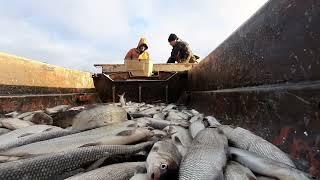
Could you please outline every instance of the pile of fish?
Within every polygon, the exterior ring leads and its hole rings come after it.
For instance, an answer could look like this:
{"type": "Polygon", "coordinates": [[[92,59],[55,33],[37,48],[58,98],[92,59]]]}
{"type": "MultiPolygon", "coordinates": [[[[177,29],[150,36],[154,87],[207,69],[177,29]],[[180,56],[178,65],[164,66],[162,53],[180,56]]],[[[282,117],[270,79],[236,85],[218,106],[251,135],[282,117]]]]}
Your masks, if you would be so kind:
{"type": "Polygon", "coordinates": [[[193,109],[173,104],[152,104],[125,102],[124,95],[120,95],[120,103],[112,104],[99,104],[88,107],[70,107],[64,105],[37,111],[24,113],[14,112],[7,114],[0,121],[0,179],[14,180],[19,179],[63,179],[76,180],[80,179],[133,180],[185,179],[200,180],[218,180],[222,179],[233,180],[271,179],[299,180],[312,179],[309,175],[297,169],[291,159],[277,147],[246,129],[225,125],[212,116],[206,116],[193,109]],[[72,126],[65,128],[54,126],[54,114],[76,109],[77,113],[72,118],[72,126]]]}

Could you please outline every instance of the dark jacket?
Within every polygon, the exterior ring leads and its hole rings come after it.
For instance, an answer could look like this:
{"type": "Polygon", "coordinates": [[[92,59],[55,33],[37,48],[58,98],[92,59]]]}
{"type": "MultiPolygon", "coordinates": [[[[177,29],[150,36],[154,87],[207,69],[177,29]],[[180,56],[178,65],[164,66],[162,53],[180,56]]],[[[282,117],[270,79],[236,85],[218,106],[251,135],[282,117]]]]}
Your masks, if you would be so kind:
{"type": "Polygon", "coordinates": [[[179,39],[174,47],[173,45],[173,47],[170,58],[168,59],[167,63],[176,63],[174,62],[183,63],[193,63],[197,62],[196,59],[191,50],[189,47],[188,43],[185,42],[179,39]]]}

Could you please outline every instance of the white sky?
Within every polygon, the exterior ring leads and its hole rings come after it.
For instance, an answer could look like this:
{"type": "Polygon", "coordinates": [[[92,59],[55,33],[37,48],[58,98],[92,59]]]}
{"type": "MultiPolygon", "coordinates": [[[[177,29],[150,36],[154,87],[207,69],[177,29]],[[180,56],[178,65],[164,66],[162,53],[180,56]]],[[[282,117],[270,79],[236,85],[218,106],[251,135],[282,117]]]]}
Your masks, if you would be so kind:
{"type": "Polygon", "coordinates": [[[94,71],[93,63],[123,63],[123,59],[127,51],[137,45],[139,39],[142,35],[147,38],[149,43],[149,51],[154,62],[166,62],[172,50],[167,41],[169,33],[176,33],[180,38],[189,43],[195,54],[203,58],[213,50],[264,4],[268,0],[183,0],[170,1],[166,0],[61,0],[30,0],[26,1],[16,0],[0,0],[0,51],[9,53],[61,66],[88,71],[94,71]]]}

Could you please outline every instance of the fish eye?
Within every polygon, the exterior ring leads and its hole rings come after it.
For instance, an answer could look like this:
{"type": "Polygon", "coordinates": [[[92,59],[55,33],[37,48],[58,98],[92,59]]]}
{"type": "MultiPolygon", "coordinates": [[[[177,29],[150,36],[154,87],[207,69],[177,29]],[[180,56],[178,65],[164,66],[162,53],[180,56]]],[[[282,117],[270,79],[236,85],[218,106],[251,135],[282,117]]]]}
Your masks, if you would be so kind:
{"type": "Polygon", "coordinates": [[[168,168],[167,164],[161,164],[160,167],[163,171],[164,170],[168,168]]]}

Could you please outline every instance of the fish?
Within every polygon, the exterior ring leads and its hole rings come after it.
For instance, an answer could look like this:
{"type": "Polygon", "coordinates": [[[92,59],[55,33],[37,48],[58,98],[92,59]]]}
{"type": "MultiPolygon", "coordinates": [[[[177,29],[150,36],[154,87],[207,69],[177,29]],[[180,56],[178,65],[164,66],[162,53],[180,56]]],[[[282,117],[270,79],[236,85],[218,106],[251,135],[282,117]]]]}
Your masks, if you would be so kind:
{"type": "Polygon", "coordinates": [[[53,126],[47,125],[33,125],[35,126],[30,126],[11,131],[1,136],[0,137],[0,146],[4,145],[5,144],[10,143],[14,141],[17,141],[19,138],[28,136],[34,134],[41,133],[45,131],[56,130],[54,129],[60,130],[61,128],[53,126]]]}
{"type": "Polygon", "coordinates": [[[196,115],[190,118],[189,122],[192,123],[198,120],[203,120],[204,119],[204,115],[203,114],[200,114],[196,115]]]}
{"type": "Polygon", "coordinates": [[[1,120],[0,118],[0,122],[2,125],[4,127],[11,130],[14,130],[30,126],[34,125],[34,123],[28,121],[24,121],[17,118],[2,118],[1,120]]]}
{"type": "Polygon", "coordinates": [[[37,110],[39,111],[25,112],[23,113],[18,115],[16,118],[26,120],[30,120],[33,114],[37,113],[38,112],[44,112],[41,110],[37,110]],[[28,119],[25,119],[26,118],[28,119]]]}
{"type": "Polygon", "coordinates": [[[5,134],[11,131],[11,130],[4,128],[0,128],[0,136],[5,134]]]}
{"type": "Polygon", "coordinates": [[[159,140],[160,140],[168,136],[167,132],[161,130],[155,129],[151,131],[153,134],[154,139],[159,140]]]}
{"type": "Polygon", "coordinates": [[[117,106],[111,105],[102,105],[89,109],[85,110],[76,115],[73,120],[72,127],[75,130],[79,130],[81,131],[94,128],[104,126],[113,123],[126,121],[127,119],[127,112],[122,108],[117,106]]]}
{"type": "Polygon", "coordinates": [[[178,175],[179,167],[182,158],[178,150],[174,144],[170,141],[157,141],[153,146],[148,156],[146,161],[147,175],[151,180],[170,179],[176,179],[178,175]]]}
{"type": "Polygon", "coordinates": [[[294,163],[292,161],[288,156],[287,154],[286,154],[277,147],[271,143],[258,136],[254,134],[250,131],[242,128],[241,127],[237,127],[231,131],[230,127],[229,130],[225,130],[224,132],[228,138],[229,142],[232,146],[253,152],[264,157],[266,157],[279,162],[284,163],[290,166],[295,167],[294,163]]]}
{"type": "Polygon", "coordinates": [[[95,146],[83,147],[69,150],[64,152],[54,153],[47,154],[31,158],[10,162],[0,164],[0,176],[2,179],[11,180],[22,179],[26,180],[41,179],[55,179],[60,175],[69,171],[75,170],[88,163],[93,162],[106,157],[111,157],[114,155],[127,155],[134,154],[151,147],[155,142],[145,142],[140,144],[132,145],[111,145],[95,146]]]}
{"type": "Polygon", "coordinates": [[[188,127],[190,125],[186,122],[177,122],[179,121],[174,122],[163,120],[156,119],[152,118],[144,117],[142,118],[138,118],[133,120],[136,121],[139,127],[145,127],[149,126],[153,128],[161,130],[170,125],[175,125],[184,127],[188,127]]]}
{"type": "Polygon", "coordinates": [[[187,150],[187,149],[190,145],[192,141],[192,138],[188,130],[182,127],[178,126],[169,126],[164,129],[164,131],[165,131],[170,135],[173,142],[176,146],[181,155],[183,156],[186,154],[187,150]]]}
{"type": "Polygon", "coordinates": [[[222,125],[220,123],[215,117],[211,116],[207,116],[203,119],[206,121],[207,121],[210,127],[218,127],[222,125]]]}
{"type": "Polygon", "coordinates": [[[124,107],[126,105],[126,101],[124,97],[125,93],[125,92],[122,94],[117,96],[119,96],[119,101],[122,107],[124,107]]]}
{"type": "Polygon", "coordinates": [[[145,162],[124,162],[126,163],[122,163],[114,164],[102,167],[82,174],[71,177],[66,179],[67,180],[82,180],[86,179],[95,180],[100,180],[104,179],[111,180],[127,180],[131,178],[140,169],[145,169],[145,162]]]}
{"type": "Polygon", "coordinates": [[[276,180],[278,179],[270,177],[260,176],[256,176],[256,179],[259,180],[276,180]]]}
{"type": "Polygon", "coordinates": [[[169,111],[167,116],[166,119],[167,120],[182,120],[180,119],[184,120],[188,120],[190,118],[189,115],[182,112],[176,111],[178,110],[171,110],[173,111],[169,111]]]}
{"type": "Polygon", "coordinates": [[[38,112],[34,114],[33,113],[32,119],[29,121],[35,124],[40,124],[53,125],[53,118],[47,114],[43,112],[38,112]]]}
{"type": "Polygon", "coordinates": [[[174,104],[170,104],[166,106],[163,110],[163,112],[168,111],[174,109],[176,109],[178,107],[174,104]]]}
{"type": "Polygon", "coordinates": [[[256,180],[256,176],[251,172],[251,170],[238,163],[233,161],[229,161],[226,166],[224,172],[225,180],[256,180]]]}
{"type": "Polygon", "coordinates": [[[157,113],[161,112],[162,108],[158,106],[154,106],[156,107],[152,107],[141,111],[140,109],[139,113],[143,114],[152,115],[152,116],[157,113]]]}
{"type": "Polygon", "coordinates": [[[166,119],[166,115],[168,114],[161,112],[159,113],[157,113],[153,115],[154,120],[155,119],[164,120],[166,119]]]}
{"type": "Polygon", "coordinates": [[[72,134],[79,133],[79,131],[73,130],[67,130],[63,129],[56,127],[58,128],[51,128],[44,131],[40,133],[30,134],[28,134],[24,136],[22,136],[17,139],[7,143],[1,143],[0,146],[0,152],[3,151],[5,151],[11,148],[13,148],[36,142],[42,141],[55,138],[64,136],[72,134]]]}
{"type": "Polygon", "coordinates": [[[138,118],[144,117],[148,117],[152,118],[152,115],[139,113],[129,113],[131,117],[135,119],[138,118]]]}
{"type": "Polygon", "coordinates": [[[64,111],[65,111],[71,107],[68,105],[59,105],[51,108],[47,108],[45,109],[45,113],[49,114],[49,115],[64,111]]]}
{"type": "Polygon", "coordinates": [[[148,174],[137,173],[128,180],[149,180],[148,176],[146,175],[148,174]]]}
{"type": "Polygon", "coordinates": [[[226,137],[222,131],[216,128],[206,128],[198,133],[196,137],[193,140],[190,146],[187,151],[187,154],[183,158],[180,167],[179,176],[179,180],[185,180],[189,179],[196,180],[212,179],[219,180],[224,180],[223,172],[223,168],[226,164],[227,160],[228,141],[226,137]]]}
{"type": "Polygon", "coordinates": [[[203,120],[198,120],[190,124],[189,129],[190,134],[192,138],[195,138],[198,133],[202,130],[206,128],[207,126],[203,120]]]}
{"type": "Polygon", "coordinates": [[[103,135],[99,134],[88,136],[84,136],[79,133],[52,139],[44,141],[37,142],[14,148],[8,150],[0,153],[0,156],[5,157],[9,159],[13,157],[22,157],[20,158],[26,157],[32,155],[34,156],[48,153],[52,153],[65,151],[81,147],[92,145],[119,145],[130,144],[149,138],[153,135],[150,131],[144,128],[138,128],[128,127],[122,129],[122,132],[118,129],[113,132],[107,132],[103,135]]]}
{"type": "Polygon", "coordinates": [[[128,106],[123,106],[123,107],[126,111],[126,112],[130,114],[133,113],[137,113],[138,111],[138,106],[133,105],[131,106],[126,105],[128,106]]]}
{"type": "Polygon", "coordinates": [[[191,109],[190,112],[195,116],[201,114],[199,112],[194,109],[191,109]]]}
{"type": "Polygon", "coordinates": [[[250,169],[253,172],[264,176],[278,178],[276,179],[283,180],[309,180],[310,178],[305,173],[298,170],[284,163],[279,162],[259,155],[255,153],[245,150],[237,148],[230,147],[229,149],[229,153],[233,160],[238,162],[250,169]]]}
{"type": "Polygon", "coordinates": [[[5,114],[5,117],[8,118],[16,118],[20,113],[16,111],[15,111],[5,114]]]}

